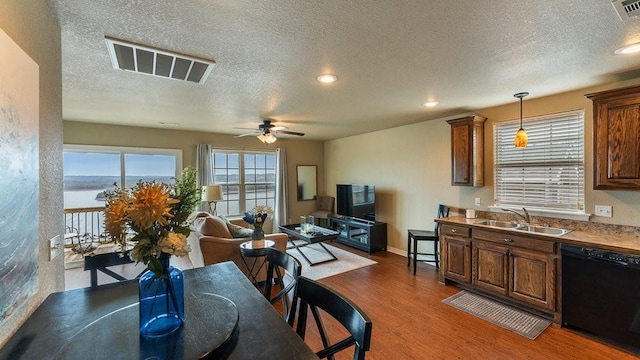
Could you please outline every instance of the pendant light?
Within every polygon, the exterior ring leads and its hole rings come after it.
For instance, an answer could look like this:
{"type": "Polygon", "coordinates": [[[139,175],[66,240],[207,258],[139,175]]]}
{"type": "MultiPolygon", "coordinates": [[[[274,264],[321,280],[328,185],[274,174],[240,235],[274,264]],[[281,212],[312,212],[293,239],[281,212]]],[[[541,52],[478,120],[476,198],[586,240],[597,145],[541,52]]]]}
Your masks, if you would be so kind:
{"type": "Polygon", "coordinates": [[[514,143],[515,147],[520,148],[526,148],[528,141],[528,136],[522,125],[522,99],[530,94],[527,92],[521,92],[513,95],[515,97],[520,99],[520,127],[515,136],[514,143]]]}

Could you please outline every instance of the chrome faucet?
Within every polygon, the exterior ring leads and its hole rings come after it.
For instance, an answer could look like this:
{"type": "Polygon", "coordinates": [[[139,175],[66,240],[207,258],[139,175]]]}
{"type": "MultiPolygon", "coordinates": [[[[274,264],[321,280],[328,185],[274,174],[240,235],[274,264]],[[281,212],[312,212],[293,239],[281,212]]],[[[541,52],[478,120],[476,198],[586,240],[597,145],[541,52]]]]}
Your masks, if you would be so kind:
{"type": "Polygon", "coordinates": [[[531,223],[530,218],[530,216],[527,210],[523,207],[522,209],[524,213],[524,215],[512,209],[504,208],[501,209],[504,211],[505,211],[513,213],[523,218],[526,224],[530,224],[531,223]]]}

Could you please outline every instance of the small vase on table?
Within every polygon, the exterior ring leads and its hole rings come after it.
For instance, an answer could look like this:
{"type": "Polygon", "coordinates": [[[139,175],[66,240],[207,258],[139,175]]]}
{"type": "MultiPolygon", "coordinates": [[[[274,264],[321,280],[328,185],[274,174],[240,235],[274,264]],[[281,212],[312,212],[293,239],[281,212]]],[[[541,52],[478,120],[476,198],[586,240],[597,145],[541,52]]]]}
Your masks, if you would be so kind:
{"type": "Polygon", "coordinates": [[[262,227],[255,227],[252,234],[252,240],[260,240],[264,239],[264,232],[262,227]]]}

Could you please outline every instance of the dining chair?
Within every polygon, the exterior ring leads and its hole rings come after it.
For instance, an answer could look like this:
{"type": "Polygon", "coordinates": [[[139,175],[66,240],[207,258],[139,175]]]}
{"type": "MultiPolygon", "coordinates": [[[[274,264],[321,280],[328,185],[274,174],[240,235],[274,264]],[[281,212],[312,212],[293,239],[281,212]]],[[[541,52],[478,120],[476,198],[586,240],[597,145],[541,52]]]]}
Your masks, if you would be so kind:
{"type": "Polygon", "coordinates": [[[301,274],[302,265],[298,259],[286,253],[280,251],[274,248],[268,248],[266,255],[266,261],[268,264],[264,292],[265,298],[275,305],[278,301],[282,303],[284,320],[289,323],[289,317],[294,315],[297,302],[295,296],[296,285],[301,274]],[[280,290],[276,294],[272,294],[273,284],[275,283],[280,290]]]}
{"type": "MultiPolygon", "coordinates": [[[[417,262],[418,255],[433,256],[434,260],[419,260],[425,262],[433,262],[438,269],[439,267],[439,249],[438,245],[439,239],[439,224],[437,221],[433,231],[425,230],[418,230],[412,229],[408,230],[407,253],[408,262],[406,266],[410,266],[412,258],[413,260],[413,275],[416,275],[417,262]],[[424,241],[433,242],[433,252],[430,253],[418,251],[418,241],[424,241]]],[[[439,204],[437,212],[437,218],[449,217],[449,207],[445,205],[439,204]]]]}
{"type": "Polygon", "coordinates": [[[295,329],[299,336],[304,340],[306,331],[308,310],[310,309],[314,319],[323,344],[324,348],[316,353],[318,357],[333,360],[336,353],[355,345],[353,360],[365,360],[365,354],[370,348],[372,329],[372,322],[366,314],[354,303],[336,291],[320,283],[305,277],[301,276],[298,281],[296,296],[298,303],[298,310],[297,315],[291,316],[289,324],[293,327],[295,317],[297,322],[295,329]],[[322,315],[329,315],[343,326],[350,335],[332,345],[330,341],[321,317],[319,310],[323,311],[322,315]]]}

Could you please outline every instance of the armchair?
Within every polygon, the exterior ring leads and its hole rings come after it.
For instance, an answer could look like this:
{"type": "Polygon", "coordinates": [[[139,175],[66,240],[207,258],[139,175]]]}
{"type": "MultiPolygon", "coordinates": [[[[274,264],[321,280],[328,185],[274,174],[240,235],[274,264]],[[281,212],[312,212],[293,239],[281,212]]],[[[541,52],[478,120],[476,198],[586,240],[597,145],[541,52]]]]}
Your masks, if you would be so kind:
{"type": "Polygon", "coordinates": [[[320,219],[324,219],[325,222],[328,223],[328,219],[333,216],[335,198],[331,196],[318,196],[316,199],[316,210],[310,213],[314,218],[318,219],[318,223],[320,224],[320,219]]]}
{"type": "MultiPolygon", "coordinates": [[[[233,229],[236,234],[242,234],[240,226],[230,223],[225,222],[221,218],[204,213],[204,215],[196,217],[193,223],[193,227],[197,233],[204,266],[226,261],[233,261],[240,269],[243,273],[248,274],[248,270],[242,260],[240,249],[240,243],[251,240],[250,236],[246,237],[234,238],[230,229],[233,229]]],[[[288,236],[282,233],[266,234],[265,238],[275,242],[275,248],[285,253],[286,251],[288,236]]],[[[258,274],[257,279],[263,281],[266,277],[266,265],[258,274]]],[[[246,234],[250,234],[251,229],[247,229],[246,234]]]]}

